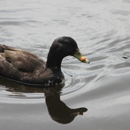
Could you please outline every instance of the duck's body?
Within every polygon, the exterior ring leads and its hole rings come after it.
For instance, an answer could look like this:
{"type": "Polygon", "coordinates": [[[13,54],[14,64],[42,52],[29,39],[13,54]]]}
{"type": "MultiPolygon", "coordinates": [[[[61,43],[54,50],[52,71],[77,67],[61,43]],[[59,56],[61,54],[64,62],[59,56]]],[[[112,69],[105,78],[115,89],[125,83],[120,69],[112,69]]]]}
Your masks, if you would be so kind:
{"type": "Polygon", "coordinates": [[[48,54],[47,61],[45,64],[44,60],[33,54],[29,53],[29,52],[3,45],[0,44],[0,76],[3,76],[10,79],[26,84],[31,85],[47,86],[56,85],[60,84],[64,82],[64,77],[61,71],[61,64],[62,60],[65,56],[72,55],[76,57],[83,62],[90,62],[86,60],[84,61],[82,61],[81,57],[82,55],[80,53],[80,59],[78,55],[77,57],[75,53],[78,49],[76,42],[71,38],[69,37],[63,37],[56,39],[53,43],[48,54]]]}
{"type": "Polygon", "coordinates": [[[55,85],[63,82],[64,78],[63,74],[61,73],[61,69],[55,67],[50,69],[46,67],[46,63],[42,59],[37,56],[26,51],[21,50],[10,47],[9,46],[1,45],[0,48],[0,75],[8,78],[17,81],[21,82],[25,84],[32,85],[46,86],[55,85]]]}

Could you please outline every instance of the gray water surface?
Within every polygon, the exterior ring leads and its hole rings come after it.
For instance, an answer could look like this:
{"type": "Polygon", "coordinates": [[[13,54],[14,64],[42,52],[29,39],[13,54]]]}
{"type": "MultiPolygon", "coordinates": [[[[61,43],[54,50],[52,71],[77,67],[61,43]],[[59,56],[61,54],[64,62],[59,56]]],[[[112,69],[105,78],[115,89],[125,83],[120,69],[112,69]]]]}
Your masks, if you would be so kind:
{"type": "Polygon", "coordinates": [[[65,86],[58,86],[54,88],[44,89],[45,88],[30,87],[15,83],[6,79],[0,78],[0,130],[129,130],[130,128],[130,51],[130,0],[74,0],[57,0],[53,1],[43,0],[0,0],[0,43],[29,51],[44,59],[45,61],[51,44],[55,38],[62,36],[71,36],[76,40],[81,51],[91,62],[89,65],[81,63],[76,59],[72,57],[66,57],[62,63],[62,70],[65,76],[65,86]],[[78,108],[80,109],[79,115],[72,119],[73,111],[78,108]]]}

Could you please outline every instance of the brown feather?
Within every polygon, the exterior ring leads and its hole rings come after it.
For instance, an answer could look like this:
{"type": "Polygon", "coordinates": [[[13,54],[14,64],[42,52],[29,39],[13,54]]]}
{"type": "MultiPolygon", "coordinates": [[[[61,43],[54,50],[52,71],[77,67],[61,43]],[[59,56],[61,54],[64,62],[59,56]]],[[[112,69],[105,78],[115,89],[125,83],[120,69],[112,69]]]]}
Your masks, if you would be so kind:
{"type": "Polygon", "coordinates": [[[25,70],[27,72],[32,72],[34,71],[36,67],[41,66],[43,64],[45,64],[45,62],[41,59],[35,55],[25,51],[19,50],[9,51],[11,50],[6,50],[4,51],[6,59],[9,63],[10,63],[16,68],[20,70],[25,70]]]}

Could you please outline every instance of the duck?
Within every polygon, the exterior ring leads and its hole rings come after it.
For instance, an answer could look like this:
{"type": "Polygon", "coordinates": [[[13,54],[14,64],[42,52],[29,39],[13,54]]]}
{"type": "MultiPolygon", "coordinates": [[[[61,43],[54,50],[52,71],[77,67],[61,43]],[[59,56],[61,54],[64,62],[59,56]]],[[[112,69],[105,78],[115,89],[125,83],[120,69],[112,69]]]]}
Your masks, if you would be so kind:
{"type": "Polygon", "coordinates": [[[90,63],[90,62],[86,57],[81,54],[77,44],[75,40],[72,38],[68,36],[61,36],[63,37],[59,37],[54,40],[49,50],[46,63],[42,58],[41,58],[36,55],[29,52],[25,50],[17,49],[17,48],[1,44],[0,45],[0,76],[14,81],[25,85],[34,86],[45,86],[43,87],[53,86],[66,83],[65,82],[65,80],[64,75],[61,70],[61,64],[64,57],[68,56],[72,56],[76,58],[80,61],[84,63],[90,63]]]}

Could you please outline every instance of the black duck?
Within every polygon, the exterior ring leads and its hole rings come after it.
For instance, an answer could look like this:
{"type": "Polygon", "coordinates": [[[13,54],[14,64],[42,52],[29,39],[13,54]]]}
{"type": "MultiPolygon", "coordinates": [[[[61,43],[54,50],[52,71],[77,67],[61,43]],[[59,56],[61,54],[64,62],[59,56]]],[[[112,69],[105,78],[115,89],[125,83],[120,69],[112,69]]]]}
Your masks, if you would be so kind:
{"type": "Polygon", "coordinates": [[[56,39],[55,39],[50,48],[47,59],[47,62],[44,62],[44,60],[35,55],[23,50],[18,49],[8,46],[0,44],[0,76],[5,77],[14,81],[29,85],[38,86],[47,86],[56,85],[64,83],[64,76],[62,72],[61,71],[61,63],[63,58],[70,55],[75,57],[82,62],[86,63],[90,63],[89,62],[86,58],[82,56],[78,48],[76,41],[70,37],[63,36],[56,39]]]}

